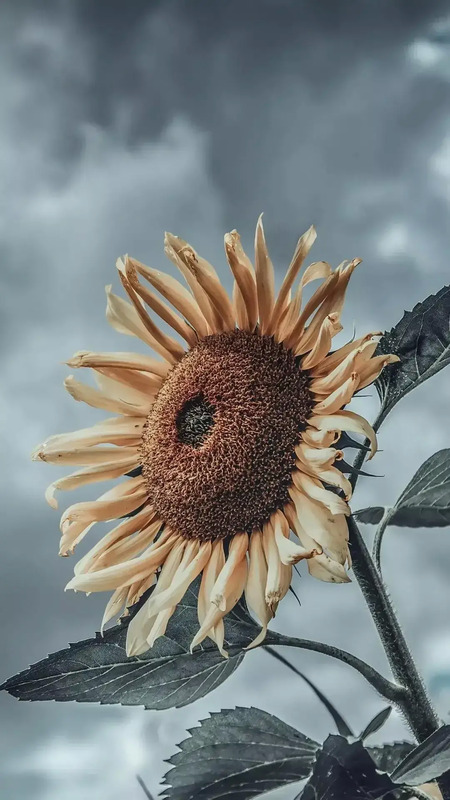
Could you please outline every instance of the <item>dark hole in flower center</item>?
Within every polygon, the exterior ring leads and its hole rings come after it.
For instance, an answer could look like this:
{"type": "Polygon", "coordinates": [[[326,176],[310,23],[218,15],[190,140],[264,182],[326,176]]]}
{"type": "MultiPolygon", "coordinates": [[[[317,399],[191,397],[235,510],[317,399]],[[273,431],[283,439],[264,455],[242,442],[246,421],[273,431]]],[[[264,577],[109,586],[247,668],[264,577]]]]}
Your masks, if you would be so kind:
{"type": "Polygon", "coordinates": [[[215,407],[211,404],[201,394],[187,401],[177,415],[176,424],[179,441],[196,449],[200,448],[208,436],[214,424],[215,407]]]}

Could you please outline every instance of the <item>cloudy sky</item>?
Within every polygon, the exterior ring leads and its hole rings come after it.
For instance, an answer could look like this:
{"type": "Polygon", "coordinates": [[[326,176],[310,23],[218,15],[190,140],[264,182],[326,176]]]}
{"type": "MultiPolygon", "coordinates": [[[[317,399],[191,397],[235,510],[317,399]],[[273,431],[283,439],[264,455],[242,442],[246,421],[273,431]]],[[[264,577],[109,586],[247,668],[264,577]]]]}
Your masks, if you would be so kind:
{"type": "MultiPolygon", "coordinates": [[[[346,322],[361,332],[392,326],[406,309],[449,282],[448,219],[450,200],[450,21],[447,2],[407,0],[256,0],[121,2],[3,0],[0,11],[1,71],[0,140],[2,277],[2,454],[4,458],[0,579],[2,640],[1,673],[4,678],[70,642],[89,636],[98,626],[104,599],[61,592],[74,565],[57,557],[58,515],[43,502],[43,489],[56,475],[50,466],[30,463],[29,451],[49,434],[87,425],[99,417],[64,394],[65,360],[77,349],[124,349],[123,343],[104,321],[104,284],[116,282],[114,262],[124,251],[160,269],[164,266],[162,238],[166,228],[184,237],[216,265],[226,281],[222,234],[236,226],[250,250],[256,216],[264,210],[267,237],[279,280],[299,235],[313,222],[320,233],[312,256],[337,264],[345,257],[364,257],[348,294],[346,322]]],[[[144,797],[133,776],[139,770],[155,793],[167,758],[188,728],[210,711],[239,704],[260,706],[320,740],[331,730],[329,719],[306,686],[263,652],[254,652],[227,683],[193,707],[164,713],[71,704],[21,704],[7,695],[0,698],[4,723],[0,732],[1,800],[139,800],[144,797]]],[[[448,626],[450,547],[447,531],[391,530],[385,546],[385,576],[422,671],[435,684],[435,700],[445,720],[450,706],[450,630],[448,626]]],[[[439,448],[450,446],[449,375],[444,372],[402,402],[384,425],[374,470],[385,478],[361,481],[354,505],[391,502],[421,462],[439,448]]],[[[278,630],[337,644],[386,669],[375,632],[356,585],[332,586],[300,580],[301,609],[291,597],[280,609],[278,630]]],[[[357,730],[383,705],[356,673],[321,656],[297,652],[291,658],[329,694],[357,730]]],[[[401,719],[394,714],[382,736],[397,738],[407,735],[401,719]]],[[[376,400],[356,400],[354,410],[374,416],[376,400]]],[[[290,798],[293,790],[272,796],[290,798]]]]}

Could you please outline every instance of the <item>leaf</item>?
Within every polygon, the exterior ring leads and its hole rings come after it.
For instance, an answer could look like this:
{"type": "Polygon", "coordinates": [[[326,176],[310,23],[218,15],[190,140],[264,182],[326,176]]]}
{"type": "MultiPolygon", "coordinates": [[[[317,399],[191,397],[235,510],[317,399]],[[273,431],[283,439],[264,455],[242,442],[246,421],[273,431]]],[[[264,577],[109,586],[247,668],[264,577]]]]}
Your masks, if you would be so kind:
{"type": "Polygon", "coordinates": [[[168,800],[216,800],[223,798],[245,800],[289,783],[303,779],[309,775],[319,745],[277,718],[256,708],[237,707],[211,714],[211,718],[200,721],[200,726],[188,731],[192,735],[178,745],[181,751],[172,756],[169,762],[174,766],[164,777],[164,797],[168,800]]]}
{"type": "Polygon", "coordinates": [[[323,748],[319,751],[312,775],[299,797],[302,800],[376,800],[385,796],[390,792],[398,788],[387,774],[377,771],[376,765],[363,745],[359,740],[350,745],[344,737],[331,735],[326,739],[323,748]]]}
{"type": "Polygon", "coordinates": [[[405,783],[411,786],[430,782],[439,777],[450,769],[450,725],[444,725],[433,733],[424,741],[412,750],[397,767],[391,775],[392,779],[398,783],[405,783]]]}
{"type": "Polygon", "coordinates": [[[369,753],[377,766],[377,768],[384,772],[391,773],[404,758],[409,753],[415,748],[415,744],[405,741],[373,747],[367,748],[369,753]]]}
{"type": "Polygon", "coordinates": [[[229,659],[224,659],[210,639],[191,655],[189,647],[194,631],[198,630],[197,609],[198,580],[188,591],[173,616],[166,635],[157,640],[154,647],[141,656],[126,658],[125,645],[127,623],[117,625],[92,639],[87,639],[51,655],[10,679],[1,687],[20,700],[45,700],[91,702],[106,704],[139,705],[158,710],[184,706],[209,693],[231,675],[244,658],[243,648],[247,646],[260,630],[248,614],[243,604],[238,604],[226,619],[226,640],[232,643],[229,659]]]}
{"type": "Polygon", "coordinates": [[[375,355],[392,353],[400,356],[400,361],[385,368],[375,383],[381,402],[379,422],[383,419],[402,397],[450,363],[450,286],[442,288],[436,295],[432,295],[422,302],[417,304],[412,311],[406,312],[398,324],[390,331],[385,333],[379,342],[375,355]]]}
{"type": "Polygon", "coordinates": [[[384,507],[368,507],[366,508],[357,510],[352,512],[353,516],[360,521],[366,524],[378,524],[381,520],[383,516],[385,509],[384,507]]]}
{"type": "MultiPolygon", "coordinates": [[[[393,509],[389,511],[389,524],[404,527],[441,527],[450,525],[450,449],[444,449],[435,453],[426,461],[421,466],[398,499],[393,509]]],[[[385,509],[381,507],[370,507],[354,512],[354,516],[362,522],[372,524],[379,523],[384,513],[385,509]]]]}
{"type": "Polygon", "coordinates": [[[398,525],[406,525],[410,527],[437,527],[450,525],[450,449],[444,449],[437,452],[426,461],[421,466],[395,504],[396,511],[391,523],[398,525]]]}
{"type": "Polygon", "coordinates": [[[381,710],[371,721],[370,721],[361,734],[359,738],[363,741],[365,739],[369,736],[378,731],[384,724],[387,720],[391,713],[393,707],[389,706],[381,710]]]}

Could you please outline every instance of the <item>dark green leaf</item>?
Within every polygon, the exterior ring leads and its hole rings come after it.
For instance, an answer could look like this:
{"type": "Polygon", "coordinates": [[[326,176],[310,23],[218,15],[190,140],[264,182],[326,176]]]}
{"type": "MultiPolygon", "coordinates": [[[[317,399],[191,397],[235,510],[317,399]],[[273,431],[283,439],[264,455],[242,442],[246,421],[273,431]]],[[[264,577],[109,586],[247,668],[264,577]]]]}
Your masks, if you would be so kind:
{"type": "Polygon", "coordinates": [[[413,750],[415,746],[413,743],[402,741],[375,747],[367,748],[378,769],[384,772],[391,773],[405,757],[407,754],[413,750]]]}
{"type": "Polygon", "coordinates": [[[369,507],[357,510],[352,512],[353,516],[361,522],[368,524],[378,524],[381,520],[385,511],[384,507],[369,507]]]}
{"type": "Polygon", "coordinates": [[[375,383],[381,402],[381,418],[382,420],[402,397],[450,363],[450,286],[442,288],[436,295],[431,295],[424,301],[416,305],[411,312],[406,312],[400,322],[390,331],[385,333],[379,343],[376,354],[393,353],[400,357],[400,362],[389,366],[384,369],[375,383]]]}
{"type": "Polygon", "coordinates": [[[363,741],[369,736],[378,731],[384,724],[387,720],[391,713],[392,707],[388,706],[381,711],[370,721],[361,734],[359,738],[363,741]]]}
{"type": "Polygon", "coordinates": [[[319,745],[277,718],[259,709],[238,707],[211,714],[211,718],[200,721],[200,726],[189,731],[191,737],[178,744],[181,751],[168,760],[174,766],[165,776],[164,797],[168,800],[218,800],[223,798],[245,800],[281,786],[303,779],[309,775],[319,745]]]}
{"type": "Polygon", "coordinates": [[[444,449],[435,453],[421,466],[395,504],[395,512],[390,524],[414,527],[436,527],[450,525],[450,449],[444,449]]]}
{"type": "Polygon", "coordinates": [[[376,800],[384,797],[397,788],[388,775],[378,771],[374,762],[360,741],[350,744],[341,736],[329,736],[317,756],[312,775],[300,796],[301,800],[376,800]]]}
{"type": "Polygon", "coordinates": [[[207,694],[229,677],[240,664],[245,654],[243,650],[258,633],[259,628],[249,616],[243,604],[238,604],[226,619],[226,642],[232,642],[229,659],[224,659],[209,639],[191,655],[189,649],[190,641],[198,628],[197,611],[198,582],[188,591],[173,616],[166,636],[159,638],[152,649],[140,656],[127,658],[125,650],[126,624],[121,624],[92,639],[85,640],[53,654],[10,679],[1,687],[20,700],[44,700],[94,702],[105,704],[142,705],[149,709],[162,709],[184,706],[207,694]]]}
{"type": "MultiPolygon", "coordinates": [[[[435,453],[421,466],[397,501],[390,516],[389,524],[405,527],[440,527],[450,525],[450,449],[444,449],[435,453]]],[[[379,523],[385,510],[383,507],[371,507],[355,511],[353,515],[363,523],[375,524],[379,523]]]]}
{"type": "Polygon", "coordinates": [[[444,725],[432,734],[423,742],[413,749],[396,768],[392,774],[392,779],[398,783],[405,783],[411,786],[418,785],[430,782],[439,777],[450,769],[450,725],[444,725]]]}

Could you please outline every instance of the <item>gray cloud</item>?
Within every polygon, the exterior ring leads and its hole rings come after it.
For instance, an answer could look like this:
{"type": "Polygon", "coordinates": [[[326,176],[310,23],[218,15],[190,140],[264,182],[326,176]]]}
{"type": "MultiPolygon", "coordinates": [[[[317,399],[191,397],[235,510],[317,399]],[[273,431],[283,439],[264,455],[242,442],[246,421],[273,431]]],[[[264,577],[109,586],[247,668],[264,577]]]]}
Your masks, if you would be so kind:
{"type": "MultiPolygon", "coordinates": [[[[446,102],[450,73],[444,2],[316,3],[234,2],[228,4],[109,2],[107,15],[101,5],[84,2],[3,4],[0,67],[4,76],[0,120],[1,203],[3,359],[2,403],[5,504],[2,544],[3,641],[2,670],[6,676],[73,640],[88,636],[98,624],[104,598],[61,594],[73,564],[57,560],[58,518],[44,503],[42,493],[55,471],[29,463],[30,449],[51,432],[85,426],[99,417],[66,397],[60,383],[67,371],[60,365],[76,348],[122,349],[123,341],[103,322],[104,284],[115,282],[114,261],[124,251],[164,268],[162,233],[167,228],[188,239],[223,270],[222,233],[237,226],[250,250],[256,216],[264,209],[267,232],[279,277],[299,234],[313,221],[320,230],[314,256],[334,262],[361,254],[365,259],[350,289],[346,322],[363,330],[391,325],[407,308],[448,281],[446,230],[450,152],[446,102]]],[[[163,763],[185,731],[210,710],[237,704],[258,704],[319,739],[329,730],[329,720],[306,688],[261,652],[250,654],[239,672],[215,694],[182,711],[155,713],[133,710],[46,704],[21,705],[7,696],[0,699],[8,723],[0,734],[4,791],[8,800],[141,797],[132,775],[139,768],[155,791],[163,763]]],[[[446,664],[449,638],[445,613],[449,562],[444,532],[391,531],[386,548],[386,577],[420,664],[428,676],[446,664]],[[435,591],[442,599],[431,614],[430,597],[435,591]]],[[[380,434],[383,451],[372,468],[388,478],[361,483],[356,505],[392,500],[424,458],[448,443],[448,379],[444,372],[404,401],[380,434]]],[[[325,587],[301,578],[301,609],[291,597],[280,610],[277,628],[341,645],[385,669],[385,663],[356,586],[325,587]]],[[[316,678],[358,729],[381,704],[355,674],[318,656],[295,652],[291,659],[316,678]]],[[[406,735],[401,720],[395,715],[385,733],[393,738],[406,735]]],[[[375,400],[359,400],[356,408],[373,416],[375,400]]]]}

